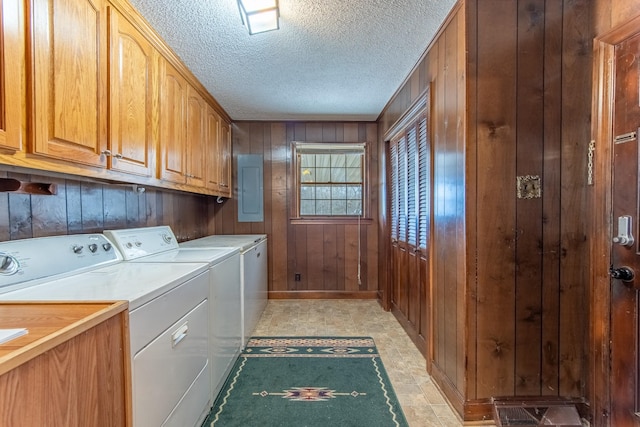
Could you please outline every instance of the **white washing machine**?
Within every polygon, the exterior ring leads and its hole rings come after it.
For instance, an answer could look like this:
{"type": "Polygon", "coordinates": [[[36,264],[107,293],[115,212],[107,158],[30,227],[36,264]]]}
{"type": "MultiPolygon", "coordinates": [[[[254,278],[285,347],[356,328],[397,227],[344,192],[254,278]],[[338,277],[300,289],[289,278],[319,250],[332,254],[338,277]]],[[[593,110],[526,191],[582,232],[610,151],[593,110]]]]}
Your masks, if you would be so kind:
{"type": "Polygon", "coordinates": [[[206,263],[125,263],[109,241],[101,234],[61,236],[0,242],[0,300],[129,301],[130,321],[130,340],[133,414],[135,427],[181,426],[199,426],[199,417],[209,404],[210,384],[208,335],[209,305],[209,274],[206,263]]]}
{"type": "Polygon", "coordinates": [[[268,269],[267,236],[263,234],[256,235],[213,235],[193,240],[180,244],[180,248],[209,248],[232,247],[240,249],[241,290],[242,294],[242,342],[243,348],[251,336],[267,304],[268,298],[268,269]]]}
{"type": "Polygon", "coordinates": [[[209,270],[209,294],[210,316],[209,320],[211,393],[211,405],[222,387],[227,376],[240,353],[242,344],[240,257],[240,249],[234,247],[214,248],[183,248],[179,246],[174,234],[169,226],[158,226],[141,228],[103,231],[104,233],[121,252],[125,262],[144,263],[207,263],[209,270]]]}

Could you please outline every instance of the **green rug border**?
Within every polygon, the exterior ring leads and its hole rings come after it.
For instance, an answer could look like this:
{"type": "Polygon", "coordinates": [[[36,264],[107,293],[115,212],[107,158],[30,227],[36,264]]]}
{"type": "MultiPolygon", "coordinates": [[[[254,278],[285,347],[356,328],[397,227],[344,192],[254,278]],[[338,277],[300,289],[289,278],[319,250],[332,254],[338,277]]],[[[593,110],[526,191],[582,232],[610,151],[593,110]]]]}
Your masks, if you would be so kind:
{"type": "MultiPolygon", "coordinates": [[[[408,427],[409,425],[397,395],[381,357],[376,343],[373,337],[367,336],[252,336],[234,363],[232,368],[213,404],[207,416],[203,422],[201,427],[210,427],[218,412],[219,406],[223,403],[229,387],[233,381],[236,373],[240,367],[246,360],[256,356],[250,349],[253,348],[262,348],[255,346],[251,347],[249,345],[253,339],[272,339],[277,340],[281,339],[302,340],[371,340],[373,346],[362,346],[373,348],[375,351],[369,354],[357,356],[358,357],[377,359],[381,362],[375,365],[379,372],[380,379],[383,383],[383,389],[387,394],[387,405],[394,410],[389,412],[396,415],[396,427],[408,427]]],[[[314,353],[307,355],[294,354],[294,357],[325,357],[322,354],[314,353]]],[[[285,355],[279,354],[271,357],[288,357],[285,355]]],[[[353,357],[348,355],[333,356],[336,357],[353,357]]],[[[306,346],[297,346],[297,348],[303,348],[306,346]]]]}

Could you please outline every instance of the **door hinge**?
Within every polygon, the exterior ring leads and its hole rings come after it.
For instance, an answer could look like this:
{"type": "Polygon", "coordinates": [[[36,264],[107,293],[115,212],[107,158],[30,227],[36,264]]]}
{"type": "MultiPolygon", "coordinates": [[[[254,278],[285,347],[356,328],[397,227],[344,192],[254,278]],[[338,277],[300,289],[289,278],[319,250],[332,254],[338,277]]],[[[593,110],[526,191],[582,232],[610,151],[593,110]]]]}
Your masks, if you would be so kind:
{"type": "Polygon", "coordinates": [[[593,172],[594,161],[595,145],[595,140],[591,140],[588,146],[588,160],[587,164],[588,170],[587,181],[587,185],[593,185],[594,183],[593,172]]]}

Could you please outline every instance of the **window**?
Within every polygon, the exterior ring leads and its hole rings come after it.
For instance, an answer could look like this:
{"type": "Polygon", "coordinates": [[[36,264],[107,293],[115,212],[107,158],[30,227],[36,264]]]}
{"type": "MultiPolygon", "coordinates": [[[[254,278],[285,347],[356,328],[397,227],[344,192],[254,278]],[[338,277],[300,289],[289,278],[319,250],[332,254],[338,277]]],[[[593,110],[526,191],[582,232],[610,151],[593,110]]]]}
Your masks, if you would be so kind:
{"type": "Polygon", "coordinates": [[[390,192],[390,232],[392,240],[405,243],[414,248],[427,249],[429,237],[429,217],[431,208],[429,191],[430,183],[430,142],[428,124],[429,119],[428,98],[425,98],[416,112],[402,124],[401,129],[389,142],[390,192]]]}
{"type": "Polygon", "coordinates": [[[295,142],[294,147],[294,156],[296,176],[296,193],[297,204],[295,216],[299,218],[328,217],[342,217],[346,218],[364,216],[366,209],[365,163],[366,155],[366,143],[311,143],[295,142]]]}

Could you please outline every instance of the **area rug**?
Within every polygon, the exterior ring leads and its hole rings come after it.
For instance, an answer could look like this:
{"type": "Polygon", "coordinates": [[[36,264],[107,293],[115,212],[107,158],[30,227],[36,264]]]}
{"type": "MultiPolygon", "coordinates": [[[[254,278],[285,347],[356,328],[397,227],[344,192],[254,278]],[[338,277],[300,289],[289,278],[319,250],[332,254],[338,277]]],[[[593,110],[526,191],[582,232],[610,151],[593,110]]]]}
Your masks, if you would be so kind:
{"type": "Polygon", "coordinates": [[[372,338],[364,337],[255,337],[250,339],[246,348],[238,359],[202,427],[251,427],[255,426],[302,427],[352,426],[357,427],[404,427],[408,426],[372,338]]]}

